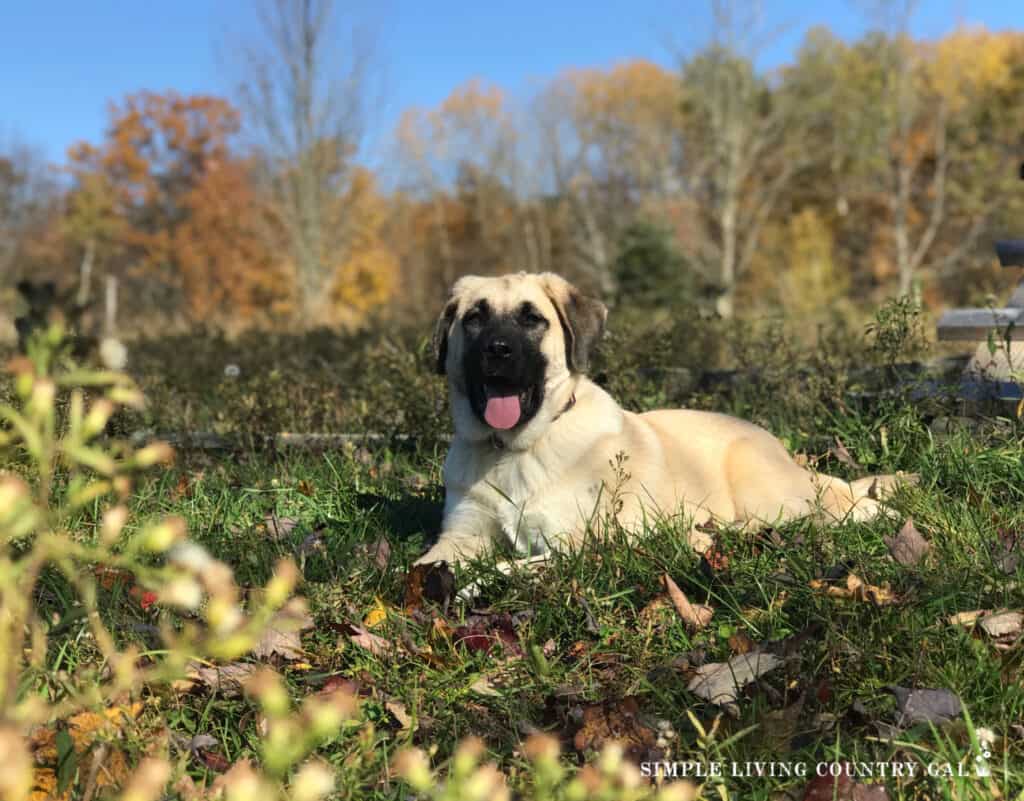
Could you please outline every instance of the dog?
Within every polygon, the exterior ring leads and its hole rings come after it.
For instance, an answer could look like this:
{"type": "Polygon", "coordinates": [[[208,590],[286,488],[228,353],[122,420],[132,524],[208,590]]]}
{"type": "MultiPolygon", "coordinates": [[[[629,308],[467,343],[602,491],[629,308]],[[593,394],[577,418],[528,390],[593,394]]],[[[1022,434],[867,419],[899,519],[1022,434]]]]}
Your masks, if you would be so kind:
{"type": "Polygon", "coordinates": [[[605,327],[607,308],[554,273],[521,273],[495,277],[465,276],[456,282],[437,322],[433,343],[437,371],[447,377],[455,434],[443,468],[446,495],[441,536],[416,564],[467,562],[504,541],[522,556],[542,560],[549,552],[578,546],[593,523],[613,515],[625,530],[637,533],[646,522],[669,516],[685,520],[691,546],[702,551],[712,543],[701,527],[711,521],[748,528],[814,515],[826,522],[869,519],[882,512],[882,500],[909,477],[898,475],[873,476],[850,482],[811,471],[798,464],[774,435],[752,423],[719,413],[679,409],[634,413],[625,410],[606,392],[586,377],[588,360],[605,327]]]}

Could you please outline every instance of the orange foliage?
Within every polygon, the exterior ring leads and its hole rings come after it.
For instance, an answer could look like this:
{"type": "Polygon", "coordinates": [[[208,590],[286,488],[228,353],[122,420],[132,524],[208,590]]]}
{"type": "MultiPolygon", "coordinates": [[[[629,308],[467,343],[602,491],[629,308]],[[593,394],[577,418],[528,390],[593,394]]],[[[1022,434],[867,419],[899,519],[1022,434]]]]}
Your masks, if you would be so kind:
{"type": "Polygon", "coordinates": [[[388,201],[378,190],[374,174],[364,168],[357,168],[352,175],[347,192],[339,200],[341,207],[347,210],[348,232],[345,258],[337,269],[331,295],[333,303],[343,311],[354,312],[361,317],[370,310],[386,303],[395,292],[399,271],[398,258],[390,247],[384,243],[384,229],[389,213],[388,201]]]}
{"type": "Polygon", "coordinates": [[[253,186],[248,165],[240,160],[210,166],[182,200],[188,212],[186,219],[174,229],[172,248],[182,276],[183,287],[189,307],[196,317],[206,319],[217,316],[218,312],[249,319],[261,314],[280,317],[290,311],[291,295],[290,275],[270,244],[276,241],[283,243],[283,236],[277,221],[253,186]]]}
{"type": "Polygon", "coordinates": [[[289,300],[283,267],[274,254],[281,241],[279,229],[251,178],[250,164],[233,156],[229,143],[240,127],[239,114],[229,103],[216,97],[142,92],[111,106],[111,122],[105,139],[99,146],[81,142],[69,150],[70,170],[77,183],[71,194],[67,230],[74,242],[105,245],[107,262],[116,253],[131,274],[140,273],[182,290],[192,316],[203,318],[222,312],[248,319],[258,312],[278,313],[289,300]]]}

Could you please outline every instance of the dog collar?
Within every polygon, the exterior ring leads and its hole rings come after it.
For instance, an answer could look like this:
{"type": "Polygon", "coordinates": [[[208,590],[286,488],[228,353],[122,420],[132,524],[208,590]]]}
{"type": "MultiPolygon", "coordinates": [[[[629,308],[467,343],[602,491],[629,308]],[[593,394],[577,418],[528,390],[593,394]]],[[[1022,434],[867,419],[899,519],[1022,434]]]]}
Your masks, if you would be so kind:
{"type": "MultiPolygon", "coordinates": [[[[552,423],[571,410],[576,405],[576,397],[574,391],[567,403],[560,412],[553,417],[551,421],[552,423]]],[[[499,438],[497,434],[493,433],[490,436],[491,445],[497,450],[504,450],[506,446],[504,442],[499,438]]]]}

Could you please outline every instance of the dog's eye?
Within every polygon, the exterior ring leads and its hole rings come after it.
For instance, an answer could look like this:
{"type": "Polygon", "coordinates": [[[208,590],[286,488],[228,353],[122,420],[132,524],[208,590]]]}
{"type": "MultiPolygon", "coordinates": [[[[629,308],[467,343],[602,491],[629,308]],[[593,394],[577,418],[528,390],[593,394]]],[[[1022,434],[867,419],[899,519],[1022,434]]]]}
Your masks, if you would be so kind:
{"type": "Polygon", "coordinates": [[[531,308],[523,308],[518,315],[520,324],[528,328],[534,328],[546,324],[547,320],[541,315],[531,308]]]}
{"type": "Polygon", "coordinates": [[[462,319],[463,325],[469,327],[480,326],[483,322],[483,313],[477,309],[473,309],[465,314],[462,319]]]}

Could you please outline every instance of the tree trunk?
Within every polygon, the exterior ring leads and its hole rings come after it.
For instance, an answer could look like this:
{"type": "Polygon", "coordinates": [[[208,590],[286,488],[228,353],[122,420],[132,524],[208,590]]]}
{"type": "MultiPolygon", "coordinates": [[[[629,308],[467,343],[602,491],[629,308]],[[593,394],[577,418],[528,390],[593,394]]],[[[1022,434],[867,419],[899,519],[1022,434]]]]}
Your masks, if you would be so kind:
{"type": "Polygon", "coordinates": [[[722,294],[718,299],[716,305],[719,314],[726,319],[732,318],[734,314],[734,303],[736,283],[737,233],[737,202],[735,197],[728,197],[724,204],[721,218],[722,234],[722,243],[720,267],[720,278],[722,289],[722,294]]]}
{"type": "Polygon", "coordinates": [[[105,304],[104,333],[106,337],[116,337],[117,321],[118,287],[117,276],[109,275],[106,277],[105,294],[105,304]]]}
{"type": "Polygon", "coordinates": [[[86,243],[85,250],[80,266],[80,276],[76,302],[79,307],[84,307],[88,304],[91,294],[91,281],[94,262],[96,245],[94,238],[90,238],[86,243]]]}

